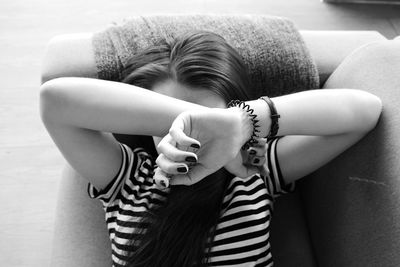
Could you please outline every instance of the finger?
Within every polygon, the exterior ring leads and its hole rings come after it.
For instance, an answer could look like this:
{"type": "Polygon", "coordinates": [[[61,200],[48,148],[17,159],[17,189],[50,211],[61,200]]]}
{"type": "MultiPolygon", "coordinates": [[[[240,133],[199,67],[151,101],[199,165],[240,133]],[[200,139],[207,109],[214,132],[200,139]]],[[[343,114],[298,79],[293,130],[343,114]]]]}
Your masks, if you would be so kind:
{"type": "Polygon", "coordinates": [[[166,173],[171,175],[187,173],[189,169],[189,167],[185,164],[172,161],[163,154],[161,154],[157,157],[156,162],[156,163],[158,166],[160,168],[166,173]]]}
{"type": "Polygon", "coordinates": [[[251,147],[247,150],[249,155],[249,156],[253,157],[257,156],[260,157],[265,155],[266,151],[265,147],[251,147]]]}
{"type": "Polygon", "coordinates": [[[268,168],[264,165],[260,167],[259,166],[260,171],[260,175],[263,176],[269,176],[269,172],[268,168]]]}
{"type": "Polygon", "coordinates": [[[185,126],[184,125],[184,120],[182,115],[179,115],[174,121],[170,128],[169,133],[172,137],[179,145],[184,146],[196,148],[200,148],[201,145],[199,141],[188,136],[183,132],[185,126]]]}
{"type": "Polygon", "coordinates": [[[212,173],[208,169],[204,168],[201,164],[198,164],[193,167],[189,172],[183,175],[174,175],[171,179],[170,184],[175,185],[186,185],[188,186],[196,183],[200,181],[204,178],[212,173]]]}
{"type": "MultiPolygon", "coordinates": [[[[176,162],[197,162],[198,159],[196,154],[192,152],[188,151],[184,151],[179,149],[173,144],[172,145],[167,135],[164,142],[164,139],[159,143],[157,147],[159,152],[160,153],[164,154],[169,160],[176,162]]],[[[168,136],[170,136],[169,133],[168,136]]]]}
{"type": "Polygon", "coordinates": [[[261,157],[256,156],[251,160],[250,164],[254,166],[261,166],[265,163],[266,159],[265,156],[261,156],[261,157]]]}
{"type": "Polygon", "coordinates": [[[165,188],[169,187],[170,183],[170,179],[167,174],[160,169],[161,168],[156,168],[153,178],[154,182],[157,186],[161,188],[165,188]]]}
{"type": "Polygon", "coordinates": [[[254,144],[255,147],[262,147],[266,145],[267,141],[267,139],[265,138],[256,138],[257,143],[254,144]]]}
{"type": "Polygon", "coordinates": [[[183,130],[176,128],[171,128],[169,132],[169,133],[172,137],[179,145],[199,149],[201,146],[200,142],[195,139],[192,138],[187,136],[183,131],[183,130]]]}

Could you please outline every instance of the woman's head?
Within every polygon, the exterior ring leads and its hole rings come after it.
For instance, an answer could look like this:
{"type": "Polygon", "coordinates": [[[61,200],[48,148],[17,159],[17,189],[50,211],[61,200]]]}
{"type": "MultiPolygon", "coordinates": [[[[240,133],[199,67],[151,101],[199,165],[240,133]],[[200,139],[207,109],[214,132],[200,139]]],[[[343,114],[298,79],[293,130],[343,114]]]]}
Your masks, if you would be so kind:
{"type": "MultiPolygon", "coordinates": [[[[224,108],[229,101],[234,99],[249,100],[249,95],[246,91],[250,85],[246,67],[238,53],[220,36],[210,32],[197,32],[184,35],[172,40],[168,40],[147,49],[137,54],[130,59],[123,73],[123,82],[149,89],[172,97],[206,106],[224,108]]],[[[209,245],[208,241],[213,239],[215,227],[219,218],[224,195],[232,176],[223,168],[191,186],[172,186],[168,194],[167,200],[164,205],[148,212],[141,221],[150,227],[141,235],[140,231],[132,233],[131,252],[129,256],[129,266],[202,266],[210,256],[209,245]]]]}
{"type": "Polygon", "coordinates": [[[249,100],[249,95],[247,92],[249,85],[248,75],[246,67],[242,59],[235,49],[228,44],[222,37],[216,34],[209,32],[200,31],[195,33],[189,33],[171,40],[166,40],[155,46],[147,49],[131,58],[128,63],[123,73],[123,82],[132,84],[180,99],[212,107],[226,106],[229,101],[234,99],[249,100]]]}

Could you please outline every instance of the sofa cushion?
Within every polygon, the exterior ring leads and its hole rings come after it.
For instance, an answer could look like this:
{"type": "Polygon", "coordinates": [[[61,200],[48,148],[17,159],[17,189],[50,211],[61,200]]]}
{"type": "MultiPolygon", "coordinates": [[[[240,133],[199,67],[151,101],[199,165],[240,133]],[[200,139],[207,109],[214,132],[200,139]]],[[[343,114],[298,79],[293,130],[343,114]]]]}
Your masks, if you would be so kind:
{"type": "Polygon", "coordinates": [[[155,15],[153,16],[143,16],[130,18],[120,25],[114,25],[103,31],[96,33],[93,38],[93,44],[99,79],[120,80],[122,70],[128,59],[137,52],[166,38],[174,37],[189,31],[202,30],[212,31],[224,37],[239,53],[243,58],[249,69],[252,82],[252,88],[248,88],[254,97],[265,95],[274,96],[319,87],[319,78],[316,66],[302,38],[295,25],[289,19],[271,16],[227,15],[155,15]]]}

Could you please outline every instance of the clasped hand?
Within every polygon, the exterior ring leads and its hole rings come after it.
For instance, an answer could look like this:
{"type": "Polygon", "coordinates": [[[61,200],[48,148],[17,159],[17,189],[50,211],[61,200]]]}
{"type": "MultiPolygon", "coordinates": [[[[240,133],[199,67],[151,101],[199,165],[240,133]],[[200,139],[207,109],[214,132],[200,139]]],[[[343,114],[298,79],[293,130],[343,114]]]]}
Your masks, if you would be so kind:
{"type": "Polygon", "coordinates": [[[245,113],[238,108],[230,108],[226,109],[214,108],[208,108],[183,112],[174,120],[168,133],[157,146],[159,155],[156,161],[158,167],[155,171],[154,178],[157,184],[165,186],[174,185],[191,185],[199,181],[223,167],[228,171],[238,177],[244,178],[254,174],[260,172],[260,167],[265,163],[265,154],[266,140],[262,138],[257,139],[258,143],[246,150],[240,149],[248,139],[252,131],[251,121],[247,118],[245,113]]]}

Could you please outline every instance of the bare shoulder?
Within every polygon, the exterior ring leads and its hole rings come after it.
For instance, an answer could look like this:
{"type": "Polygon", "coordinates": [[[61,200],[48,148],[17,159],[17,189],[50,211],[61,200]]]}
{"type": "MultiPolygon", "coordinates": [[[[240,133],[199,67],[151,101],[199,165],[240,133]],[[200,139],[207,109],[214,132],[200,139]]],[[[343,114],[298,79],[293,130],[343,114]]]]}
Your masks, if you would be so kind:
{"type": "Polygon", "coordinates": [[[74,76],[77,77],[86,77],[97,78],[97,72],[92,42],[93,33],[77,33],[75,34],[65,34],[56,36],[50,39],[47,45],[45,54],[42,65],[42,83],[48,80],[60,77],[74,76]]]}

